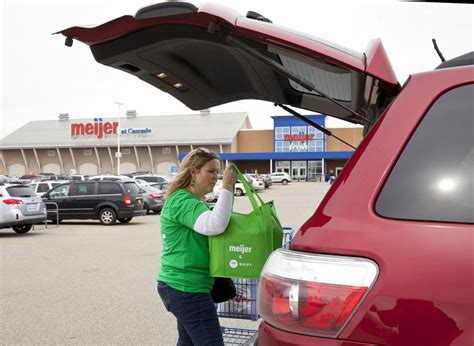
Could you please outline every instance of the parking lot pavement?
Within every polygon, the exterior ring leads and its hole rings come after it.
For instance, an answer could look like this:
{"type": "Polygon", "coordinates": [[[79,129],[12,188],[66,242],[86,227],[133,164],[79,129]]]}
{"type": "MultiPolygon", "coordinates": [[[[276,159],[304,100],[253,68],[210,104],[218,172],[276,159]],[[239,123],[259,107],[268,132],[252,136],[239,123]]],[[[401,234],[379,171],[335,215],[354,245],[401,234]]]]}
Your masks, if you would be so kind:
{"type": "MultiPolygon", "coordinates": [[[[0,338],[1,344],[124,344],[175,345],[177,338],[175,318],[165,310],[156,292],[155,275],[159,268],[161,245],[159,233],[159,215],[153,214],[134,219],[128,224],[118,224],[107,227],[95,221],[65,221],[57,228],[50,224],[47,229],[40,225],[29,233],[20,236],[9,229],[0,229],[0,338]]],[[[275,185],[259,194],[266,201],[274,199],[282,225],[298,228],[311,215],[330,186],[326,183],[293,183],[286,186],[275,185]]],[[[222,319],[222,325],[256,328],[257,322],[222,319]]],[[[235,211],[244,212],[250,209],[248,197],[235,197],[235,211]]]]}

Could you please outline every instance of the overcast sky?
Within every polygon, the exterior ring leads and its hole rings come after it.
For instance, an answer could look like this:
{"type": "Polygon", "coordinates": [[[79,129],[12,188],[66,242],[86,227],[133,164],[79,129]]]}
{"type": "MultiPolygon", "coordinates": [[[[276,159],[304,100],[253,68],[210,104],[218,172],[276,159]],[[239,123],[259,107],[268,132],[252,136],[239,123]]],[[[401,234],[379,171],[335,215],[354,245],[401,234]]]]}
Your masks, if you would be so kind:
{"type": "MultiPolygon", "coordinates": [[[[1,0],[1,71],[2,91],[1,138],[29,121],[57,119],[59,113],[68,112],[72,118],[117,117],[116,100],[125,103],[121,110],[122,115],[128,109],[135,109],[139,116],[194,113],[170,96],[128,74],[96,63],[87,45],[75,41],[73,47],[65,47],[63,35],[50,35],[54,32],[76,25],[97,25],[126,14],[134,14],[142,7],[155,3],[147,0],[124,1],[119,0],[69,1],[64,0],[22,1],[1,0]]],[[[381,38],[399,80],[402,84],[409,74],[434,69],[441,61],[432,46],[431,39],[436,38],[443,55],[448,59],[473,50],[473,19],[474,7],[470,5],[397,2],[388,0],[364,1],[307,0],[303,1],[247,0],[220,0],[214,2],[230,7],[245,15],[248,10],[256,11],[269,18],[276,24],[329,40],[363,53],[370,39],[381,38]]],[[[211,109],[214,113],[241,111],[248,112],[254,128],[272,128],[271,115],[286,114],[282,111],[263,101],[240,101],[211,109]]],[[[327,126],[344,126],[339,122],[330,122],[327,126]]]]}

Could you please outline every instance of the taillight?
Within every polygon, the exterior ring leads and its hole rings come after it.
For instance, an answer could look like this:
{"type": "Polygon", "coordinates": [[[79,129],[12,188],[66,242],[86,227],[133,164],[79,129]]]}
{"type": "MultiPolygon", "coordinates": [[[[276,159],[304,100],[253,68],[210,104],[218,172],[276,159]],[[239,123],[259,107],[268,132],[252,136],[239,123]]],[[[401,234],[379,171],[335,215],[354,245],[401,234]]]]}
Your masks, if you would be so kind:
{"type": "Polygon", "coordinates": [[[125,205],[126,206],[130,206],[132,205],[132,201],[130,196],[124,196],[123,201],[125,205]]]}
{"type": "Polygon", "coordinates": [[[281,249],[271,254],[264,267],[261,276],[258,293],[258,313],[266,322],[278,328],[291,332],[329,337],[337,337],[373,284],[378,274],[378,266],[369,259],[304,253],[281,249]]]}
{"type": "Polygon", "coordinates": [[[4,201],[2,202],[8,205],[14,205],[23,204],[23,201],[19,200],[20,199],[11,198],[9,199],[2,200],[4,201]]]}
{"type": "Polygon", "coordinates": [[[149,198],[150,197],[154,199],[161,199],[162,197],[162,195],[158,194],[149,194],[149,198]]]}

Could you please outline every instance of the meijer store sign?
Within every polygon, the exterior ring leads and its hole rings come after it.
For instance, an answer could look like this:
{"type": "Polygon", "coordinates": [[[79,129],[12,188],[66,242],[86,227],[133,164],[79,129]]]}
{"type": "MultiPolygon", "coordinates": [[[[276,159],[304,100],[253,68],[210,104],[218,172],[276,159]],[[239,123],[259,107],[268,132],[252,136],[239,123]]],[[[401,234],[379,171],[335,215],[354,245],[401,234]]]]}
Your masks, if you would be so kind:
{"type": "MultiPolygon", "coordinates": [[[[108,121],[104,122],[101,118],[94,118],[94,122],[84,123],[72,123],[70,129],[71,137],[84,136],[95,136],[100,139],[107,135],[117,134],[119,124],[115,121],[108,121]]],[[[121,134],[125,135],[130,134],[148,134],[152,132],[151,128],[126,128],[121,130],[121,134]]]]}

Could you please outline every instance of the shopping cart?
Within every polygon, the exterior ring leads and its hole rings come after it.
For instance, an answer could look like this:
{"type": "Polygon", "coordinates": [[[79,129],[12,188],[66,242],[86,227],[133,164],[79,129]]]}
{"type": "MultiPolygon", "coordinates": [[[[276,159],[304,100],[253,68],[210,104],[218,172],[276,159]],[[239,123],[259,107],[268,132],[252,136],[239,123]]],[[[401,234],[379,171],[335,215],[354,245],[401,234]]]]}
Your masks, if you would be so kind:
{"type": "MultiPolygon", "coordinates": [[[[257,302],[257,297],[258,279],[247,279],[233,278],[237,293],[236,297],[228,301],[222,303],[216,304],[217,314],[219,317],[250,320],[254,321],[258,321],[257,302]]],[[[239,345],[248,344],[255,336],[257,331],[252,329],[232,328],[234,327],[221,326],[225,345],[239,345]]],[[[283,227],[283,237],[282,248],[288,248],[293,238],[293,227],[283,227]]]]}

